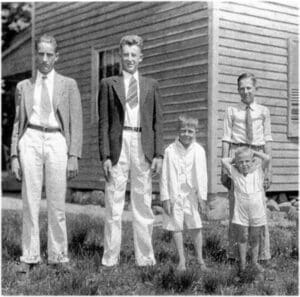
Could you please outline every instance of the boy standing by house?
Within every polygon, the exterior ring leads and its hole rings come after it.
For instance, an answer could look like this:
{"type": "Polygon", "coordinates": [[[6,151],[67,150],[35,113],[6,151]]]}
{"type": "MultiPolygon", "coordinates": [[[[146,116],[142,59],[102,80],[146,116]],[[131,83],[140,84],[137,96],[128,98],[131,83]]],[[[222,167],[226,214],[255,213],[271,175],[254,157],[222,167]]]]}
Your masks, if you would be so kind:
{"type": "Polygon", "coordinates": [[[186,229],[191,231],[197,255],[198,262],[202,271],[207,270],[202,255],[202,223],[198,208],[204,211],[207,198],[207,180],[206,159],[205,152],[202,146],[196,142],[196,130],[198,126],[198,120],[193,118],[182,115],[179,117],[178,138],[166,148],[162,171],[160,193],[165,213],[163,217],[163,228],[173,232],[174,239],[179,256],[179,263],[177,269],[182,271],[186,269],[186,263],[184,253],[182,230],[186,229]]]}
{"type": "MultiPolygon", "coordinates": [[[[224,136],[222,140],[222,158],[233,157],[236,150],[240,147],[247,147],[259,152],[264,152],[272,158],[272,141],[270,115],[268,108],[255,102],[255,96],[257,88],[257,81],[255,76],[250,73],[242,73],[237,80],[238,91],[242,101],[237,106],[229,106],[225,112],[224,123],[224,136]]],[[[235,259],[237,254],[236,230],[231,223],[232,219],[235,199],[234,198],[234,187],[231,183],[225,170],[222,167],[222,176],[221,180],[223,185],[229,189],[229,208],[230,212],[229,229],[229,258],[235,259]]],[[[266,260],[270,259],[269,234],[268,225],[261,231],[259,258],[261,260],[266,260]]],[[[272,176],[271,160],[265,169],[264,186],[265,190],[270,187],[272,176]]]]}
{"type": "Polygon", "coordinates": [[[246,147],[241,147],[236,150],[234,158],[223,158],[222,163],[234,185],[234,206],[232,224],[235,224],[237,230],[236,239],[238,243],[240,260],[240,273],[245,272],[247,249],[247,242],[250,242],[252,264],[257,272],[263,272],[263,268],[258,263],[259,240],[262,227],[267,225],[266,210],[264,199],[265,199],[264,186],[264,171],[268,164],[270,159],[269,156],[261,152],[253,151],[246,147]],[[254,158],[254,157],[262,159],[260,161],[254,158]]]}
{"type": "Polygon", "coordinates": [[[140,75],[138,68],[143,59],[142,49],[143,41],[141,37],[136,35],[123,36],[120,42],[120,52],[122,68],[122,75],[105,78],[101,82],[99,97],[99,134],[100,156],[106,181],[105,192],[105,223],[104,254],[101,263],[106,266],[113,266],[118,264],[121,244],[121,219],[124,206],[127,181],[130,173],[130,195],[133,217],[133,227],[135,254],[137,265],[143,266],[156,264],[152,244],[152,235],[154,216],[151,208],[152,196],[152,173],[157,174],[161,171],[163,149],[161,100],[157,81],[140,75]]]}

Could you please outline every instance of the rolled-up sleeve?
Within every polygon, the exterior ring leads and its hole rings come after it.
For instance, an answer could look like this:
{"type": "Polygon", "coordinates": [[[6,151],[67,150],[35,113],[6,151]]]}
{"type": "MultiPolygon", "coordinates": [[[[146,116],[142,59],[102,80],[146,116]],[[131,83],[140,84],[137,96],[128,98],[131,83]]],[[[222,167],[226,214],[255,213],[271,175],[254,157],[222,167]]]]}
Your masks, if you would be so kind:
{"type": "Polygon", "coordinates": [[[232,110],[229,106],[225,112],[224,121],[224,135],[222,139],[222,141],[231,142],[232,134],[232,110]]]}
{"type": "Polygon", "coordinates": [[[264,117],[264,138],[265,142],[267,142],[272,141],[271,128],[271,126],[270,113],[268,108],[264,107],[263,113],[264,117]]]}

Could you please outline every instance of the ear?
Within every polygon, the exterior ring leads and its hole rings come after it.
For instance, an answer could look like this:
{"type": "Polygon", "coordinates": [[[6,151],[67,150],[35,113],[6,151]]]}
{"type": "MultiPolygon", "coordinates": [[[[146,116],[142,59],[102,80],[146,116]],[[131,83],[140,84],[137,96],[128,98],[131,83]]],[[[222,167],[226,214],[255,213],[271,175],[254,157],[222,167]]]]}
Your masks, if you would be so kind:
{"type": "Polygon", "coordinates": [[[56,54],[55,61],[56,62],[57,62],[59,58],[59,53],[57,51],[56,53],[55,56],[56,54]]]}
{"type": "Polygon", "coordinates": [[[140,55],[139,62],[140,64],[143,60],[143,54],[142,53],[140,55]]]}

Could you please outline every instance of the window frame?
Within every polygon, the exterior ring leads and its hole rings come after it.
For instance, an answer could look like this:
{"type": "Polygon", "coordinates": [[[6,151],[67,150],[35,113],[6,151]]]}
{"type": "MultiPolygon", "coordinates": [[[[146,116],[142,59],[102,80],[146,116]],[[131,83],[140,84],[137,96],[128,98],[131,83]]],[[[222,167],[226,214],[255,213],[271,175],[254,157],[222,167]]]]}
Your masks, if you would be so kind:
{"type": "MultiPolygon", "coordinates": [[[[103,53],[105,57],[108,51],[109,52],[113,52],[117,50],[119,51],[119,44],[107,47],[92,47],[91,50],[91,111],[91,122],[92,124],[98,122],[98,96],[100,85],[100,73],[99,75],[100,69],[100,54],[103,53]]],[[[121,62],[120,64],[119,71],[121,71],[121,62]]],[[[105,75],[103,78],[108,76],[105,75]]],[[[113,54],[112,57],[114,57],[113,54]]]]}

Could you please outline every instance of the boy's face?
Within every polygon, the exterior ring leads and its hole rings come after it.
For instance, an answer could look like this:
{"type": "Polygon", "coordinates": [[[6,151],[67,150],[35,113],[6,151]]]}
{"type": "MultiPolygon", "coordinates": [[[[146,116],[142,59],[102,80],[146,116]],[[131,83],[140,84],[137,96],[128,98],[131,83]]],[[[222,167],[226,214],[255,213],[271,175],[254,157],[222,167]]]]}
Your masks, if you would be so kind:
{"type": "Polygon", "coordinates": [[[186,147],[187,147],[192,143],[196,136],[196,129],[193,127],[186,125],[181,125],[179,129],[179,139],[182,144],[186,147]]]}
{"type": "Polygon", "coordinates": [[[125,45],[127,44],[123,45],[121,51],[120,51],[122,67],[123,70],[131,74],[134,74],[138,68],[140,62],[142,62],[143,56],[140,47],[136,45],[125,45]]]}
{"type": "Polygon", "coordinates": [[[239,172],[245,175],[247,175],[250,171],[252,167],[253,163],[253,160],[250,154],[244,153],[246,154],[241,154],[239,155],[237,161],[236,159],[236,164],[239,172]]]}
{"type": "Polygon", "coordinates": [[[253,84],[253,82],[252,78],[247,78],[243,79],[239,82],[238,91],[240,95],[241,99],[242,102],[248,105],[250,105],[254,100],[256,88],[253,84]]]}

